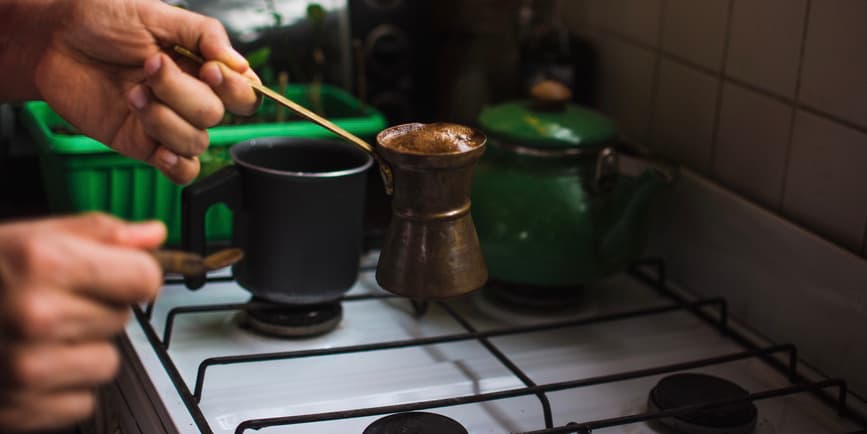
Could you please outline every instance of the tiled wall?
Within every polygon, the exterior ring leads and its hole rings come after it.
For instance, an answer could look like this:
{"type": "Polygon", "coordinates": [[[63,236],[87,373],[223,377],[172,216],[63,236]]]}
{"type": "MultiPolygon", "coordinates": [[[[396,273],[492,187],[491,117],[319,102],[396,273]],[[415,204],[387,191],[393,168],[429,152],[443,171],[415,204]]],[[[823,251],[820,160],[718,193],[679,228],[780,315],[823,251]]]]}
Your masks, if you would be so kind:
{"type": "Polygon", "coordinates": [[[643,144],[665,158],[681,163],[854,253],[867,258],[867,0],[561,0],[562,14],[572,28],[592,40],[600,52],[601,108],[617,120],[626,139],[643,144]]]}

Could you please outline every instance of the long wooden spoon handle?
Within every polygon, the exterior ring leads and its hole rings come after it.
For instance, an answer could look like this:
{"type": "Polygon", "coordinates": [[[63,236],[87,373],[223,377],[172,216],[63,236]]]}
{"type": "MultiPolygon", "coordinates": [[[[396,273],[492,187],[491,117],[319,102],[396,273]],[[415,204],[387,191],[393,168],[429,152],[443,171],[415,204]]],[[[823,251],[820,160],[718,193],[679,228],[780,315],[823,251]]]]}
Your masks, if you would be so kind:
{"type": "MultiPolygon", "coordinates": [[[[253,89],[305,118],[353,144],[357,147],[373,156],[379,166],[387,194],[392,194],[393,190],[393,175],[390,167],[375,151],[374,147],[362,139],[340,127],[312,111],[276,92],[264,85],[252,80],[249,83],[253,89]]],[[[173,49],[177,53],[200,64],[204,63],[205,59],[188,49],[178,45],[174,45],[173,49]]]]}

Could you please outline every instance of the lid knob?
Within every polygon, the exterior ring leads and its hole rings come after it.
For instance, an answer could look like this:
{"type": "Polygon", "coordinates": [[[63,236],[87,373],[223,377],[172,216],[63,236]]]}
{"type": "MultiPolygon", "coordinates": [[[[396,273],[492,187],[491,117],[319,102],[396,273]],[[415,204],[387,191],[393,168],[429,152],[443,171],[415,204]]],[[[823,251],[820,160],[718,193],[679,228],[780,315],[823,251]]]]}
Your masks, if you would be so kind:
{"type": "Polygon", "coordinates": [[[568,87],[559,82],[552,80],[542,80],[531,87],[530,94],[537,108],[551,110],[562,109],[572,98],[572,92],[568,87]]]}

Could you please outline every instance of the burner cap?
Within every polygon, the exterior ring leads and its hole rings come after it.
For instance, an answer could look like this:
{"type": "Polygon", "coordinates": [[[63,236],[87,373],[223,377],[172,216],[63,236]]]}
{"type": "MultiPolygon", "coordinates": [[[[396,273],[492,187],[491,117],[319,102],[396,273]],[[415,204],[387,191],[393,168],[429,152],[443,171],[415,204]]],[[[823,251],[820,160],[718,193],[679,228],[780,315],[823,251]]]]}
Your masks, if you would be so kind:
{"type": "MultiPolygon", "coordinates": [[[[730,399],[746,398],[750,393],[734,383],[718,377],[703,374],[685,373],[668,376],[660,380],[650,393],[647,406],[651,410],[667,410],[680,407],[730,399]]],[[[657,421],[662,425],[680,433],[690,434],[694,433],[709,434],[749,434],[754,430],[757,422],[757,408],[753,402],[746,402],[735,404],[698,411],[685,415],[661,419],[657,421]]]]}
{"type": "Polygon", "coordinates": [[[468,434],[468,431],[458,422],[448,417],[434,413],[424,412],[406,412],[393,414],[379,419],[375,421],[364,430],[362,434],[468,434]]]}
{"type": "Polygon", "coordinates": [[[584,292],[582,286],[555,287],[509,283],[497,281],[489,281],[484,288],[485,293],[495,302],[499,302],[508,306],[525,309],[542,309],[546,311],[569,308],[578,304],[582,301],[584,292]]]}
{"type": "Polygon", "coordinates": [[[323,334],[335,329],[342,319],[342,308],[340,302],[310,305],[284,305],[259,301],[254,299],[250,307],[243,311],[242,323],[251,329],[264,334],[285,337],[309,337],[323,334]]]}

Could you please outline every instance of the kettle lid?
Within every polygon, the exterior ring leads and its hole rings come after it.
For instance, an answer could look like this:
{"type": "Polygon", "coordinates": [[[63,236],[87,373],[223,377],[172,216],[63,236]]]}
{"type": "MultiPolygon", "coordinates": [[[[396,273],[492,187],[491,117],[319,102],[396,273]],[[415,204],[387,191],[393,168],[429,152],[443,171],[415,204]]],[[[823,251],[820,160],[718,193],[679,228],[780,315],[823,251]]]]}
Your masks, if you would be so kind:
{"type": "Polygon", "coordinates": [[[536,85],[531,92],[534,99],[512,102],[485,108],[479,116],[479,122],[482,128],[488,135],[513,142],[513,144],[547,149],[592,148],[601,147],[616,138],[616,129],[614,123],[607,117],[591,109],[568,103],[571,96],[567,88],[555,82],[543,81],[536,85]]]}

